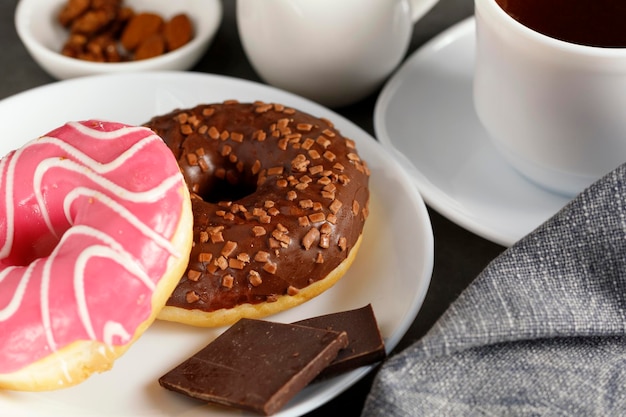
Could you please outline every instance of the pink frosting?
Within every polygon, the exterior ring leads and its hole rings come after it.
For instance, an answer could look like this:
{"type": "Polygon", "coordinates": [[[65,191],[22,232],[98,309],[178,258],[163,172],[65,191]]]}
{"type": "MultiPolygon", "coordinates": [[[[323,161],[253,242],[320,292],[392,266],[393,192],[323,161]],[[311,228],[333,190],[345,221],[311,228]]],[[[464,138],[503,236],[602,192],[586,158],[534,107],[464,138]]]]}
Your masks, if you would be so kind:
{"type": "Polygon", "coordinates": [[[78,340],[96,340],[112,346],[129,343],[139,325],[150,317],[152,293],[166,270],[170,255],[181,256],[170,242],[181,216],[182,177],[174,157],[159,137],[148,128],[91,120],[85,122],[69,123],[7,155],[0,162],[0,374],[16,371],[78,340]]]}

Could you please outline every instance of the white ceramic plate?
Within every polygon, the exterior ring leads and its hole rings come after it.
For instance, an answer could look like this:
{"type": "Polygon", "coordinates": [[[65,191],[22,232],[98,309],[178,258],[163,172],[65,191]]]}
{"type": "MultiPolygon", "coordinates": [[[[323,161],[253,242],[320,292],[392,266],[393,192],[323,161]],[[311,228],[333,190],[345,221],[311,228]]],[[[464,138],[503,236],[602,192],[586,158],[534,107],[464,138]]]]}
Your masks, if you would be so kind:
{"type": "Polygon", "coordinates": [[[508,247],[541,224],[567,203],[568,199],[540,188],[527,180],[511,168],[497,152],[475,114],[472,95],[475,43],[475,24],[473,18],[468,18],[439,35],[410,56],[383,88],[376,105],[374,119],[376,135],[384,147],[392,150],[402,164],[411,174],[415,184],[428,204],[451,220],[480,236],[508,247]]]}
{"type": "MultiPolygon", "coordinates": [[[[354,139],[361,155],[371,167],[371,214],[365,227],[363,244],[351,269],[337,285],[318,297],[300,306],[272,317],[276,321],[289,322],[321,314],[356,308],[372,302],[388,351],[396,345],[415,318],[427,291],[433,266],[433,240],[431,226],[424,203],[409,177],[371,136],[347,120],[325,108],[294,95],[266,86],[241,80],[195,73],[166,72],[99,76],[75,79],[45,86],[0,101],[0,125],[2,129],[1,154],[70,120],[100,118],[135,124],[143,123],[151,117],[177,108],[234,98],[243,101],[260,100],[283,103],[333,121],[343,134],[354,139]]],[[[157,322],[116,362],[112,371],[93,376],[81,385],[59,391],[39,393],[0,392],[0,408],[2,416],[55,417],[148,417],[206,417],[243,415],[238,411],[202,404],[161,388],[156,381],[160,376],[207,344],[224,329],[197,329],[172,323],[157,322]]],[[[336,396],[366,374],[372,368],[366,367],[327,381],[309,386],[294,399],[277,416],[295,416],[308,412],[336,396]]]]}

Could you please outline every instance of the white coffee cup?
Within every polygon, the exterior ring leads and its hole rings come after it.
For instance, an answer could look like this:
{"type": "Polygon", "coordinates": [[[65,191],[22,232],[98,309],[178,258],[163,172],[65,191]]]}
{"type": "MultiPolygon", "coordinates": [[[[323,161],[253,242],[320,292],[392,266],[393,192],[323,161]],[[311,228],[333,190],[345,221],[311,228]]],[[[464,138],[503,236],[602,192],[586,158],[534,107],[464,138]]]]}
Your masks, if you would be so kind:
{"type": "Polygon", "coordinates": [[[237,0],[237,23],[242,44],[246,54],[257,73],[267,83],[309,98],[329,107],[337,107],[353,103],[373,92],[398,65],[407,51],[414,25],[438,0],[237,0]]]}
{"type": "Polygon", "coordinates": [[[562,41],[537,32],[513,19],[493,0],[475,0],[476,30],[476,60],[474,84],[474,104],[478,116],[494,143],[511,165],[528,178],[547,189],[566,195],[574,195],[611,170],[626,161],[626,48],[612,48],[589,46],[562,41]]]}

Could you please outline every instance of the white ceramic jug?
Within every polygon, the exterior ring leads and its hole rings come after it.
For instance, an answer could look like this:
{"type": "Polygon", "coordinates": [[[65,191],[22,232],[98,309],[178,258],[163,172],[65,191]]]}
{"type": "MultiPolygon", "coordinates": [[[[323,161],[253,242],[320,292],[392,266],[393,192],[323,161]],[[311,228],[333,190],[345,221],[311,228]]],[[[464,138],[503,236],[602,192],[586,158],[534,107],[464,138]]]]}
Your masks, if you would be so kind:
{"type": "Polygon", "coordinates": [[[267,83],[309,98],[329,107],[339,107],[356,102],[374,91],[398,65],[406,53],[410,40],[414,23],[426,13],[438,0],[237,0],[237,24],[243,47],[252,65],[260,77],[267,83]]]}

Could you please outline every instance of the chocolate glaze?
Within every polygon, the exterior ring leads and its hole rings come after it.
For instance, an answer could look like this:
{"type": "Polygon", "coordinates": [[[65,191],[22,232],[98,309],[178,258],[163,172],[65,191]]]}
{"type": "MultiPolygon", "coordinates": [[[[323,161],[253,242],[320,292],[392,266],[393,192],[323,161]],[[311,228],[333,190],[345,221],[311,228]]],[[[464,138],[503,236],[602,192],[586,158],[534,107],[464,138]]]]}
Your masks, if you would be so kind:
{"type": "Polygon", "coordinates": [[[337,332],[301,326],[248,319],[241,319],[211,343],[160,378],[159,383],[166,388],[202,400],[249,410],[268,415],[275,413],[290,399],[309,383],[326,366],[335,358],[339,350],[345,347],[348,342],[345,332],[337,332]]]}
{"type": "Polygon", "coordinates": [[[277,296],[291,294],[325,277],[345,259],[359,237],[368,213],[368,166],[358,156],[352,140],[344,138],[328,121],[276,104],[256,103],[241,103],[231,101],[186,109],[155,117],[146,124],[165,140],[177,158],[191,192],[194,215],[194,243],[187,271],[166,305],[208,311],[229,308],[245,303],[258,303],[275,300],[277,296]]]}

